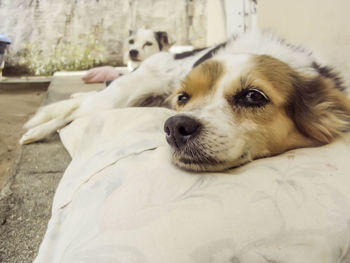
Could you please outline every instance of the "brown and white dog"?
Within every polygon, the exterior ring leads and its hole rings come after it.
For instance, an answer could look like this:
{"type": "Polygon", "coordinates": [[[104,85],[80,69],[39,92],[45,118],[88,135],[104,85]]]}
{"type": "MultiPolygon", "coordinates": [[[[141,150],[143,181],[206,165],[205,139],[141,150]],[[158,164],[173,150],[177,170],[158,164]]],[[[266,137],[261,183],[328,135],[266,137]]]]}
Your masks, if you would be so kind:
{"type": "Polygon", "coordinates": [[[294,148],[316,146],[328,143],[350,130],[350,101],[344,93],[344,87],[340,78],[330,67],[322,65],[316,60],[311,51],[301,47],[288,44],[271,33],[249,32],[232,38],[222,44],[210,48],[175,55],[162,52],[151,57],[141,64],[137,70],[116,80],[106,89],[92,96],[79,97],[49,105],[40,109],[25,127],[29,129],[19,142],[23,144],[40,140],[76,118],[101,110],[118,107],[141,106],[164,106],[176,109],[179,113],[168,119],[164,126],[167,140],[171,147],[173,162],[181,168],[196,171],[219,171],[238,166],[258,158],[279,154],[294,148]]]}

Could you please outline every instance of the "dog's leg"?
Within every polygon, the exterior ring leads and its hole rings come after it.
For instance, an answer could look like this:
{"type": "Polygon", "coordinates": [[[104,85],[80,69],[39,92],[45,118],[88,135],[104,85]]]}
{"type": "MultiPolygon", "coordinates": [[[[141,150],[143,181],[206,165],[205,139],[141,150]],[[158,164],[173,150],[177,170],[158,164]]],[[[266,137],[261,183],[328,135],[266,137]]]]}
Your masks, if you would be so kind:
{"type": "MultiPolygon", "coordinates": [[[[77,118],[83,116],[104,110],[132,106],[146,106],[137,98],[142,98],[145,102],[147,94],[161,96],[161,94],[169,95],[169,91],[173,89],[175,85],[173,76],[162,77],[163,71],[153,67],[141,67],[133,72],[117,79],[111,83],[112,84],[102,91],[85,95],[54,103],[43,107],[35,114],[33,118],[26,123],[24,127],[29,130],[23,136],[20,141],[21,144],[31,143],[42,139],[77,118]]],[[[149,65],[155,65],[152,61],[149,65]]]]}
{"type": "Polygon", "coordinates": [[[96,91],[92,91],[90,92],[80,92],[74,93],[70,95],[70,98],[78,98],[78,97],[90,95],[95,94],[98,92],[96,91]]]}
{"type": "Polygon", "coordinates": [[[28,130],[37,126],[41,124],[49,121],[58,117],[63,118],[71,113],[78,108],[82,100],[81,98],[73,98],[75,99],[70,99],[57,102],[41,107],[37,112],[29,121],[25,123],[24,128],[28,130]]]}
{"type": "Polygon", "coordinates": [[[33,128],[28,130],[22,137],[19,142],[21,144],[28,144],[37,141],[41,140],[48,136],[71,121],[71,119],[69,118],[57,118],[48,121],[33,128]]]}
{"type": "Polygon", "coordinates": [[[28,144],[42,139],[56,131],[58,129],[64,126],[74,119],[74,115],[72,115],[79,106],[82,100],[80,99],[67,99],[69,100],[60,101],[40,108],[33,118],[28,121],[23,127],[28,130],[22,137],[19,142],[21,144],[28,144]]]}

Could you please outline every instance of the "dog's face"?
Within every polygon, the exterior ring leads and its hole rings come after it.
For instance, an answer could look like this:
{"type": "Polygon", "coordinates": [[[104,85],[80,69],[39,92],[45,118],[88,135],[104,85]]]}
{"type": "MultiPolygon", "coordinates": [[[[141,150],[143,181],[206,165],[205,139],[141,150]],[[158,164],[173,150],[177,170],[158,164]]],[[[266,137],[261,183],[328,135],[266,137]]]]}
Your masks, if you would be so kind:
{"type": "Polygon", "coordinates": [[[199,171],[218,171],[238,166],[257,158],[275,155],[294,148],[320,145],[329,142],[342,132],[350,129],[350,103],[344,94],[334,87],[333,81],[317,76],[309,77],[300,75],[286,64],[274,58],[264,55],[228,55],[208,60],[193,69],[188,75],[174,96],[174,101],[176,108],[180,113],[168,119],[164,126],[167,140],[172,149],[172,157],[175,164],[188,170],[199,171]]]}
{"type": "Polygon", "coordinates": [[[149,29],[139,29],[136,31],[131,33],[128,39],[128,50],[126,55],[130,63],[132,68],[136,68],[143,61],[148,57],[158,52],[168,50],[171,45],[169,38],[166,32],[161,31],[155,32],[149,29]]]}

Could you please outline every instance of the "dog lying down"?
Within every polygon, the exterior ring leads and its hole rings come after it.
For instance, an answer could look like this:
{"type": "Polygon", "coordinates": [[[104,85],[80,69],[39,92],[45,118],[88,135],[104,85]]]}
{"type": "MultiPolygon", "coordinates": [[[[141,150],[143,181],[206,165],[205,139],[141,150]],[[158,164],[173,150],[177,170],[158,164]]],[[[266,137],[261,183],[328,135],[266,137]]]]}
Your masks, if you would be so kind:
{"type": "Polygon", "coordinates": [[[164,52],[159,53],[145,60],[137,70],[116,80],[103,91],[58,102],[41,108],[24,126],[28,130],[19,141],[23,145],[40,140],[77,118],[103,110],[115,108],[138,106],[160,106],[174,108],[179,112],[164,123],[165,138],[171,147],[173,162],[181,168],[194,171],[219,171],[242,165],[255,159],[279,154],[291,149],[316,146],[332,142],[337,137],[350,130],[350,101],[343,92],[345,88],[339,76],[330,67],[322,65],[317,61],[310,50],[290,44],[268,32],[250,32],[236,36],[217,46],[176,55],[164,52]]]}

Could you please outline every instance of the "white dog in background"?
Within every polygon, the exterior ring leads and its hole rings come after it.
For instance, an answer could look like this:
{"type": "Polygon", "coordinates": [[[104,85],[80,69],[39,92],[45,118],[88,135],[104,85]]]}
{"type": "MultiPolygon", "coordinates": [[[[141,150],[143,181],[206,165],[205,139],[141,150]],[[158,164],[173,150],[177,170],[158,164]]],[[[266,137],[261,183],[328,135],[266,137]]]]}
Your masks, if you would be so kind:
{"type": "MultiPolygon", "coordinates": [[[[127,64],[129,72],[130,72],[139,66],[141,62],[150,56],[158,52],[163,51],[168,51],[171,46],[174,42],[167,32],[163,31],[155,31],[148,29],[141,28],[135,31],[129,31],[130,35],[125,44],[126,50],[124,53],[124,63],[127,64]]],[[[92,83],[109,81],[115,79],[125,72],[118,72],[114,67],[110,66],[104,66],[100,67],[97,67],[89,70],[82,78],[85,83],[92,83]]]]}
{"type": "Polygon", "coordinates": [[[140,63],[150,56],[158,52],[164,51],[168,51],[171,46],[172,46],[174,42],[170,36],[164,31],[154,31],[150,29],[146,29],[142,28],[135,31],[130,31],[130,35],[127,41],[128,43],[128,50],[125,52],[124,59],[130,70],[131,71],[138,67],[140,63]]]}

